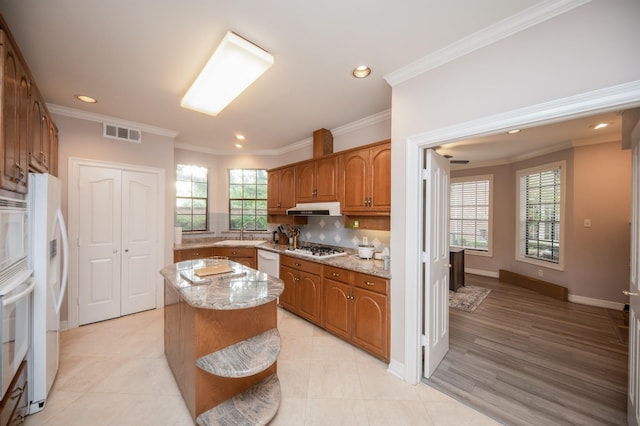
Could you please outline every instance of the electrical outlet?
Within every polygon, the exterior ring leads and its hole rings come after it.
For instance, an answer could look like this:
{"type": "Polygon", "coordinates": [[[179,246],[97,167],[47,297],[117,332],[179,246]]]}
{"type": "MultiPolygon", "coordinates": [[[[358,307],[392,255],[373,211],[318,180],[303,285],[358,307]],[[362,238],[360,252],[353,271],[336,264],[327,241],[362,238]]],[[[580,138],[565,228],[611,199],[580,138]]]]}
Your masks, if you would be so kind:
{"type": "Polygon", "coordinates": [[[539,277],[543,277],[543,269],[538,269],[538,275],[539,277]]]}
{"type": "Polygon", "coordinates": [[[586,228],[590,228],[592,226],[591,223],[591,219],[584,219],[584,227],[586,228]]]}

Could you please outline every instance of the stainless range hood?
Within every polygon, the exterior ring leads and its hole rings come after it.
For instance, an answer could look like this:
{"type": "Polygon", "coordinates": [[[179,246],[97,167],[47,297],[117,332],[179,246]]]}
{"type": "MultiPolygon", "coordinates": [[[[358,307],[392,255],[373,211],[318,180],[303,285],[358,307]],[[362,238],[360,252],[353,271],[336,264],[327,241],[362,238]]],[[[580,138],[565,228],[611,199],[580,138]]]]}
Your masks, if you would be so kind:
{"type": "Polygon", "coordinates": [[[340,202],[325,202],[323,203],[299,203],[293,208],[287,209],[287,216],[341,216],[340,209],[340,202]]]}

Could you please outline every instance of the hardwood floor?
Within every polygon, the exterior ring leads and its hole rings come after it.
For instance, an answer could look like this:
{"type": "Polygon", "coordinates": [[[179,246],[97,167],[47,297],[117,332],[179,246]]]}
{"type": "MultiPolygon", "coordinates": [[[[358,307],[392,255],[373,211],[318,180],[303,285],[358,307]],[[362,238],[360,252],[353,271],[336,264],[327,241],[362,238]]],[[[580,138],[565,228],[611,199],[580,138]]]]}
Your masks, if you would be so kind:
{"type": "Polygon", "coordinates": [[[506,425],[626,425],[627,377],[628,348],[625,327],[625,313],[611,310],[556,300],[494,279],[473,275],[466,275],[466,285],[490,288],[491,292],[473,313],[450,308],[450,350],[430,379],[426,383],[506,425]]]}

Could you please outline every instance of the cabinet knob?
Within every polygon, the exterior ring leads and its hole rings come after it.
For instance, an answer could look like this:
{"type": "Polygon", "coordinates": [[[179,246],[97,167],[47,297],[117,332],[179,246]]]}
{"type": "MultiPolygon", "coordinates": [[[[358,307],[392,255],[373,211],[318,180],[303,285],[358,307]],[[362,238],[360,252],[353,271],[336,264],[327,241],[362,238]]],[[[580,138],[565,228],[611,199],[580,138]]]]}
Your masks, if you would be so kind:
{"type": "Polygon", "coordinates": [[[298,281],[301,279],[298,277],[294,277],[294,281],[298,281]]]}
{"type": "Polygon", "coordinates": [[[331,275],[334,277],[338,277],[341,275],[338,273],[334,272],[333,271],[331,275]]]}
{"type": "Polygon", "coordinates": [[[237,255],[237,252],[236,251],[232,251],[232,255],[237,255]]]}
{"type": "Polygon", "coordinates": [[[116,249],[114,249],[113,252],[113,254],[117,254],[118,250],[116,249]]]}
{"type": "Polygon", "coordinates": [[[368,286],[375,286],[375,283],[374,282],[366,281],[365,280],[365,284],[368,286]]]}
{"type": "Polygon", "coordinates": [[[297,267],[301,267],[303,265],[299,263],[295,263],[296,268],[297,267]]]}

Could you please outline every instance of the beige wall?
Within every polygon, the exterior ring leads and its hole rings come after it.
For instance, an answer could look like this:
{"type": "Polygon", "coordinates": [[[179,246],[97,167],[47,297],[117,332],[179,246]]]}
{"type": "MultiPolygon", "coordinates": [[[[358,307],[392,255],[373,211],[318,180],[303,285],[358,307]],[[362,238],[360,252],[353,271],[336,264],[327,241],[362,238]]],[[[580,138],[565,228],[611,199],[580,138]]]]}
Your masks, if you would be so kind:
{"type": "Polygon", "coordinates": [[[616,142],[578,147],[513,164],[489,167],[451,171],[452,177],[494,174],[493,213],[493,257],[465,255],[465,267],[496,274],[502,268],[536,278],[540,269],[543,273],[541,279],[567,287],[570,295],[610,302],[627,303],[621,291],[628,287],[630,252],[631,153],[621,149],[621,142],[616,142]],[[566,263],[564,272],[515,260],[516,242],[516,171],[561,160],[565,160],[567,165],[566,186],[566,216],[564,241],[566,263]],[[591,219],[592,228],[584,228],[584,219],[591,219]]]}
{"type": "MultiPolygon", "coordinates": [[[[63,183],[62,190],[62,208],[65,218],[68,218],[67,208],[68,202],[69,158],[87,159],[158,168],[165,170],[165,198],[166,212],[173,211],[174,197],[174,165],[173,139],[143,132],[141,144],[104,138],[102,124],[61,115],[54,115],[54,119],[59,129],[59,158],[58,162],[59,176],[63,183]]],[[[165,214],[164,264],[170,263],[172,259],[173,233],[173,214],[165,214]]],[[[61,312],[61,321],[68,320],[67,304],[65,299],[61,312]]]]}

